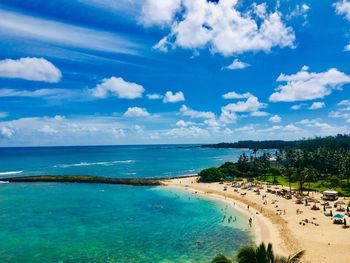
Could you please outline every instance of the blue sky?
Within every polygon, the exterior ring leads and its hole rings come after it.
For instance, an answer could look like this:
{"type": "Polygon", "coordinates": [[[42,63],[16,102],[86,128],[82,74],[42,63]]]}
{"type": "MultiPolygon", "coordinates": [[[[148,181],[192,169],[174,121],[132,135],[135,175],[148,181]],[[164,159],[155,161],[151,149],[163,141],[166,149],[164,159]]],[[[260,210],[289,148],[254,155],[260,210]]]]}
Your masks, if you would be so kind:
{"type": "Polygon", "coordinates": [[[126,144],[193,143],[232,141],[247,139],[293,139],[349,132],[350,118],[350,0],[301,1],[287,0],[274,1],[198,0],[72,0],[68,1],[2,0],[0,6],[0,146],[126,144]]]}

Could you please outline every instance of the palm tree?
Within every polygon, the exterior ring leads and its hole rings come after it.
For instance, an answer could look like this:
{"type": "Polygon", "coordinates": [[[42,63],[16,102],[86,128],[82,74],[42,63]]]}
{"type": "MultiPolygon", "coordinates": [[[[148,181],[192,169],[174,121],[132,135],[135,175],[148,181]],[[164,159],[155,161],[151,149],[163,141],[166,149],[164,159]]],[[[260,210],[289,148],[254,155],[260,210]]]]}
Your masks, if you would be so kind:
{"type": "MultiPolygon", "coordinates": [[[[235,262],[240,263],[299,263],[306,252],[304,250],[292,255],[290,255],[287,257],[276,255],[273,252],[272,244],[270,242],[266,248],[265,243],[261,243],[258,247],[254,246],[246,246],[241,248],[238,252],[237,257],[235,262]]],[[[222,255],[218,255],[213,259],[212,263],[232,263],[229,259],[222,255]]]]}
{"type": "Polygon", "coordinates": [[[212,261],[212,263],[233,263],[230,259],[221,254],[217,255],[212,261]]]}
{"type": "Polygon", "coordinates": [[[291,255],[287,257],[275,255],[273,252],[272,245],[270,242],[266,248],[265,243],[261,243],[258,247],[250,246],[244,247],[240,249],[237,255],[237,263],[298,263],[304,255],[306,251],[301,251],[293,255],[291,255]]]}

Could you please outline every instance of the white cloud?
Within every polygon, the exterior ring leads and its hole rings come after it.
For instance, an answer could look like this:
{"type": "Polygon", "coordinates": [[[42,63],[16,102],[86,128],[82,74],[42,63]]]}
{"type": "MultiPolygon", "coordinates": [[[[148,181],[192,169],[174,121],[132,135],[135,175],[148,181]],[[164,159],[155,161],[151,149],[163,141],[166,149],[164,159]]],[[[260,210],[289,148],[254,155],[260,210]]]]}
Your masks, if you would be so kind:
{"type": "Polygon", "coordinates": [[[142,23],[146,26],[157,25],[170,25],[173,20],[176,13],[179,9],[181,5],[181,0],[145,0],[142,7],[141,15],[140,19],[142,23]]]}
{"type": "Polygon", "coordinates": [[[273,116],[269,118],[269,121],[271,122],[278,123],[276,122],[281,122],[282,118],[280,116],[276,115],[273,116]]]}
{"type": "Polygon", "coordinates": [[[196,125],[196,123],[189,121],[180,120],[176,122],[176,126],[185,127],[196,125]]]}
{"type": "Polygon", "coordinates": [[[166,135],[177,138],[178,137],[196,138],[199,137],[209,137],[210,135],[209,131],[205,129],[200,128],[196,126],[188,126],[190,127],[185,127],[175,128],[170,130],[166,132],[166,135]]]}
{"type": "Polygon", "coordinates": [[[15,60],[9,59],[0,60],[0,77],[7,78],[16,78],[35,81],[41,81],[53,83],[59,82],[62,76],[61,71],[50,62],[44,58],[26,57],[15,60]]]}
{"type": "Polygon", "coordinates": [[[340,101],[337,105],[340,106],[350,106],[350,100],[344,100],[340,101]]]}
{"type": "Polygon", "coordinates": [[[325,107],[325,103],[323,102],[313,102],[311,106],[308,108],[312,110],[323,108],[325,107]]]}
{"type": "Polygon", "coordinates": [[[251,96],[245,101],[239,101],[236,103],[231,103],[225,106],[224,108],[229,111],[234,112],[255,112],[262,108],[266,108],[267,106],[268,105],[264,103],[260,103],[257,97],[253,96],[251,96]]]}
{"type": "Polygon", "coordinates": [[[306,105],[304,104],[295,104],[297,105],[293,105],[292,104],[291,109],[296,110],[298,110],[304,106],[306,105]]]}
{"type": "Polygon", "coordinates": [[[339,15],[343,15],[347,18],[346,19],[350,21],[350,2],[347,0],[342,0],[333,4],[336,10],[336,13],[339,15]]]}
{"type": "Polygon", "coordinates": [[[304,3],[305,4],[297,5],[295,7],[290,14],[289,13],[286,17],[287,20],[290,20],[297,17],[303,17],[304,21],[304,26],[307,22],[308,14],[309,9],[310,11],[310,6],[304,3]]]}
{"type": "Polygon", "coordinates": [[[346,52],[350,51],[350,44],[349,44],[344,47],[344,51],[348,51],[346,52]]]}
{"type": "Polygon", "coordinates": [[[282,131],[287,132],[297,132],[302,130],[302,129],[298,127],[293,124],[289,124],[285,126],[275,126],[269,127],[271,128],[257,130],[257,132],[262,133],[260,132],[265,133],[278,132],[282,131]]]}
{"type": "Polygon", "coordinates": [[[136,107],[129,107],[126,112],[125,112],[123,116],[128,117],[146,117],[150,115],[148,111],[144,108],[136,107]]]}
{"type": "Polygon", "coordinates": [[[180,113],[184,116],[188,116],[192,118],[207,119],[213,119],[215,118],[215,114],[213,112],[205,111],[200,111],[194,110],[190,108],[185,105],[182,105],[180,109],[180,113]]]}
{"type": "Polygon", "coordinates": [[[9,116],[8,112],[0,112],[0,119],[3,118],[5,118],[9,116]]]}
{"type": "Polygon", "coordinates": [[[107,79],[103,79],[102,83],[97,85],[95,88],[89,90],[93,97],[100,98],[105,98],[112,94],[118,97],[119,98],[126,99],[130,99],[141,98],[143,93],[146,90],[141,85],[131,82],[125,81],[123,78],[119,77],[112,77],[107,79]]]}
{"type": "Polygon", "coordinates": [[[250,66],[250,64],[237,60],[239,59],[234,59],[234,61],[229,65],[224,68],[231,70],[242,69],[246,68],[250,66]]]}
{"type": "Polygon", "coordinates": [[[63,89],[48,89],[26,90],[4,89],[0,89],[0,97],[18,97],[39,98],[44,98],[49,100],[53,100],[66,99],[76,97],[82,97],[83,92],[79,90],[63,89]]]}
{"type": "Polygon", "coordinates": [[[181,91],[174,93],[171,91],[167,91],[164,96],[163,101],[165,103],[176,103],[178,102],[185,101],[185,98],[183,92],[181,91]]]}
{"type": "Polygon", "coordinates": [[[155,94],[146,94],[147,98],[151,100],[163,99],[162,98],[164,97],[162,95],[154,93],[155,94]]]}
{"type": "Polygon", "coordinates": [[[321,121],[323,120],[319,119],[304,119],[296,123],[299,124],[306,126],[304,127],[314,128],[320,131],[320,134],[327,135],[337,134],[341,133],[345,133],[348,131],[347,130],[346,126],[333,126],[327,123],[321,121]]]}
{"type": "Polygon", "coordinates": [[[82,27],[76,26],[72,24],[60,22],[53,20],[45,19],[9,11],[4,9],[0,9],[0,30],[3,38],[5,36],[10,39],[15,38],[20,40],[25,39],[35,40],[41,42],[48,43],[65,48],[70,47],[77,47],[80,49],[85,49],[103,51],[118,53],[131,54],[133,55],[138,54],[141,45],[131,41],[126,37],[105,31],[97,30],[93,28],[82,27]]]}
{"type": "Polygon", "coordinates": [[[221,108],[221,112],[219,120],[223,123],[226,124],[235,123],[237,121],[238,117],[236,113],[232,111],[226,106],[225,106],[221,108]]]}
{"type": "Polygon", "coordinates": [[[58,131],[50,126],[48,125],[44,125],[43,127],[38,130],[39,131],[45,133],[53,134],[58,133],[58,131]]]}
{"type": "Polygon", "coordinates": [[[226,99],[239,99],[253,97],[253,95],[252,94],[248,92],[241,94],[237,93],[233,91],[222,95],[223,98],[226,99]]]}
{"type": "Polygon", "coordinates": [[[277,79],[278,82],[286,82],[286,85],[281,85],[276,88],[275,93],[271,94],[269,100],[273,102],[279,102],[300,101],[316,99],[323,98],[331,93],[335,89],[341,89],[344,84],[350,83],[350,76],[346,75],[345,73],[341,72],[334,68],[332,68],[325,72],[318,73],[308,72],[308,67],[304,66],[301,70],[295,74],[289,75],[281,74],[277,79]]]}
{"type": "Polygon", "coordinates": [[[262,111],[254,111],[250,113],[250,116],[257,117],[262,117],[270,115],[268,112],[262,111]]]}
{"type": "Polygon", "coordinates": [[[0,138],[11,139],[14,135],[14,129],[8,126],[4,126],[0,128],[0,138]]]}
{"type": "MultiPolygon", "coordinates": [[[[282,20],[282,15],[279,11],[267,12],[266,4],[260,5],[256,5],[244,12],[240,12],[237,8],[237,0],[231,0],[219,1],[215,3],[205,0],[182,0],[182,5],[180,9],[178,1],[173,1],[175,5],[160,11],[153,9],[155,19],[150,18],[153,13],[148,15],[147,19],[152,21],[151,25],[158,25],[163,27],[168,24],[171,32],[165,37],[161,39],[155,47],[165,51],[170,47],[180,47],[186,49],[197,49],[209,47],[212,52],[221,54],[225,56],[229,56],[251,51],[263,51],[268,52],[274,47],[292,47],[295,39],[294,30],[290,27],[286,26],[282,20]],[[164,11],[160,19],[156,13],[164,11]]],[[[157,3],[162,0],[152,2],[157,3]]],[[[150,2],[146,1],[146,6],[150,2]]]]}

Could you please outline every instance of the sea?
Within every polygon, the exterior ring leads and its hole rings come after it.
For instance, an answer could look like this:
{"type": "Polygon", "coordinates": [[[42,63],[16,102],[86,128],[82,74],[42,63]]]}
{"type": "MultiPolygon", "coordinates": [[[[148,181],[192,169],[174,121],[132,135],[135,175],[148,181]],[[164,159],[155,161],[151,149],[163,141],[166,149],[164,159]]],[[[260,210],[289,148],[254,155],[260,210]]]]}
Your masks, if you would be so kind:
{"type": "MultiPolygon", "coordinates": [[[[161,187],[90,184],[49,183],[0,183],[0,262],[141,262],[145,263],[164,262],[210,262],[215,255],[221,253],[233,258],[240,246],[254,242],[254,236],[248,225],[246,216],[225,203],[211,199],[207,199],[183,190],[161,187]],[[238,218],[235,222],[226,221],[229,216],[238,218]]],[[[139,145],[137,146],[93,146],[0,148],[0,181],[6,177],[32,175],[89,175],[122,178],[165,178],[196,174],[202,169],[222,164],[227,161],[236,161],[243,152],[250,154],[250,150],[201,148],[194,145],[139,145]]]]}

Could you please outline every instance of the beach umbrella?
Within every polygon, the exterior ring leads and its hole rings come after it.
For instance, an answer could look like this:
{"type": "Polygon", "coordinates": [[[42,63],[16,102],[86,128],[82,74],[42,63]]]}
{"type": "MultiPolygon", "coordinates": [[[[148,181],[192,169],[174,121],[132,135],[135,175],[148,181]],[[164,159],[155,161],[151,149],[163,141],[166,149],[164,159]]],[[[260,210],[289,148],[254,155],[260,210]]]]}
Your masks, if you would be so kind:
{"type": "Polygon", "coordinates": [[[343,204],[344,205],[346,204],[342,201],[338,201],[334,203],[336,204],[335,205],[339,206],[338,205],[340,206],[340,210],[341,209],[343,204]]]}
{"type": "Polygon", "coordinates": [[[333,218],[342,219],[344,218],[344,214],[337,214],[333,216],[333,218]]]}
{"type": "Polygon", "coordinates": [[[319,203],[321,202],[315,198],[308,198],[306,199],[310,202],[316,203],[314,204],[319,203]]]}

